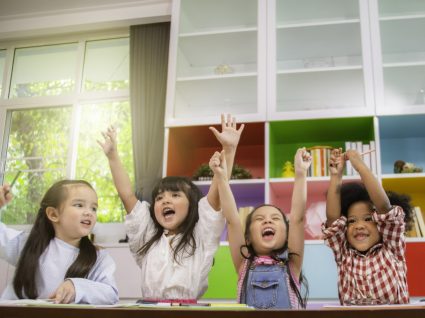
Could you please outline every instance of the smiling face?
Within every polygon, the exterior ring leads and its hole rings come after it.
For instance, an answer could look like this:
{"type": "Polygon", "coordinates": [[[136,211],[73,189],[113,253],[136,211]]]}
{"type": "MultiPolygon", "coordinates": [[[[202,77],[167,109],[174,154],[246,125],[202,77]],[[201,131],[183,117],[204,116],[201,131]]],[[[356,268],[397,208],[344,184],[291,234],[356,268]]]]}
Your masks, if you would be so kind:
{"type": "Polygon", "coordinates": [[[159,224],[166,230],[168,230],[168,234],[175,234],[179,233],[180,227],[185,220],[188,215],[189,211],[189,201],[186,195],[183,191],[163,191],[157,195],[155,199],[154,210],[155,217],[159,224]]]}
{"type": "Polygon", "coordinates": [[[81,238],[90,234],[96,222],[96,215],[98,204],[98,200],[96,192],[89,187],[83,184],[65,185],[66,196],[65,200],[60,204],[59,208],[49,207],[46,210],[47,215],[52,223],[55,230],[55,236],[68,243],[75,246],[79,246],[79,242],[81,238]]]}
{"type": "Polygon", "coordinates": [[[251,244],[257,256],[271,255],[273,251],[280,249],[285,245],[287,238],[287,229],[284,217],[279,210],[272,206],[262,206],[254,211],[251,217],[251,222],[249,226],[249,232],[248,243],[251,244]]]}
{"type": "Polygon", "coordinates": [[[371,207],[369,203],[363,201],[357,202],[351,205],[348,210],[347,225],[347,239],[351,246],[357,250],[361,252],[365,252],[380,241],[380,235],[377,228],[376,223],[373,218],[373,212],[371,207]]]}

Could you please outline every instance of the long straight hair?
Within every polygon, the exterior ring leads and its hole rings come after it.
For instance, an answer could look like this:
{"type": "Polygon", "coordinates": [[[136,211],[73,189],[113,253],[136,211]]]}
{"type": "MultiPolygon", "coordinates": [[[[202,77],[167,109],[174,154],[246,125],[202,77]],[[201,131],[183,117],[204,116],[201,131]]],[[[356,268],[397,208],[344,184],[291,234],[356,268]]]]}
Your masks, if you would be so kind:
{"type": "MultiPolygon", "coordinates": [[[[39,267],[39,259],[51,241],[55,236],[54,228],[46,213],[46,208],[51,207],[59,209],[68,196],[68,190],[67,186],[85,186],[95,191],[89,183],[83,180],[61,180],[52,185],[45,194],[41,202],[36,219],[31,231],[22,251],[17,265],[13,282],[14,290],[19,299],[26,298],[35,299],[39,296],[36,284],[36,277],[39,267]]],[[[66,273],[64,279],[72,277],[86,278],[97,259],[97,249],[86,236],[81,238],[79,246],[79,253],[75,261],[71,264],[66,273]]]]}
{"type": "MultiPolygon", "coordinates": [[[[267,204],[262,205],[258,206],[250,213],[248,215],[246,219],[245,232],[245,245],[241,246],[240,251],[241,255],[249,261],[248,268],[250,268],[252,263],[257,255],[251,243],[250,234],[250,226],[252,222],[252,217],[255,211],[263,207],[271,207],[276,209],[282,214],[284,222],[286,226],[286,240],[283,246],[278,249],[273,251],[271,257],[279,262],[280,260],[277,256],[288,250],[288,262],[293,255],[299,255],[295,253],[291,253],[288,249],[289,230],[289,222],[287,218],[283,212],[277,207],[273,205],[267,204]]],[[[290,266],[286,264],[289,279],[290,287],[294,292],[301,307],[305,309],[307,304],[308,290],[308,283],[305,277],[301,271],[299,279],[299,283],[304,287],[304,295],[302,295],[300,290],[294,280],[291,271],[290,266]]],[[[242,288],[246,289],[247,280],[249,271],[247,270],[243,279],[242,288]]]]}
{"type": "MultiPolygon", "coordinates": [[[[174,191],[172,192],[182,191],[186,196],[189,202],[189,208],[188,213],[178,230],[181,235],[177,245],[173,249],[173,258],[178,264],[184,255],[188,257],[193,255],[196,248],[196,242],[194,236],[194,228],[199,219],[198,207],[198,203],[202,196],[201,192],[197,186],[187,178],[183,177],[170,176],[161,179],[152,192],[152,203],[150,207],[150,214],[155,226],[155,234],[137,251],[141,255],[145,255],[155,242],[156,243],[160,239],[164,231],[164,229],[156,219],[154,210],[156,197],[160,194],[166,191],[174,191]]],[[[174,238],[172,240],[173,243],[174,238]]]]}

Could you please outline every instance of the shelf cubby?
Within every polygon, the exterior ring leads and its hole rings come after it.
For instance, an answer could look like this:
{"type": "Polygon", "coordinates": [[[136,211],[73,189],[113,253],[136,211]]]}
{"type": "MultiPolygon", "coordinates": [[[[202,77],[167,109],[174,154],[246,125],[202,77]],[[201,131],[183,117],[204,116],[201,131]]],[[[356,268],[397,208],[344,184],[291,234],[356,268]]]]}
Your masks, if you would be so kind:
{"type": "Polygon", "coordinates": [[[222,30],[257,26],[257,0],[217,0],[213,1],[205,0],[182,0],[180,6],[180,25],[179,23],[180,34],[200,32],[212,32],[222,30]]]}
{"type": "MultiPolygon", "coordinates": [[[[166,175],[177,175],[191,177],[202,163],[208,164],[210,158],[215,151],[221,151],[221,146],[207,126],[190,126],[188,127],[177,127],[169,128],[167,168],[166,175]]],[[[240,140],[236,154],[235,163],[245,168],[251,172],[253,179],[265,179],[264,140],[264,123],[249,123],[245,128],[240,140]]],[[[212,125],[220,131],[221,127],[217,125],[212,125]]]]}
{"type": "Polygon", "coordinates": [[[316,119],[270,122],[269,127],[269,174],[270,178],[277,178],[281,177],[281,173],[284,162],[289,161],[293,162],[293,160],[296,150],[301,147],[311,147],[320,145],[331,146],[335,148],[341,147],[345,149],[345,141],[361,141],[368,144],[371,140],[375,140],[373,117],[354,117],[352,118],[316,119]]]}
{"type": "Polygon", "coordinates": [[[425,114],[421,115],[384,116],[379,117],[379,128],[381,155],[382,174],[392,174],[394,171],[394,162],[397,160],[401,160],[413,163],[417,166],[425,169],[425,114]]]}
{"type": "Polygon", "coordinates": [[[323,0],[319,1],[315,0],[300,0],[296,1],[290,0],[277,0],[277,5],[276,9],[277,17],[277,23],[286,25],[293,24],[299,24],[315,22],[348,20],[353,19],[359,19],[359,5],[357,1],[347,0],[323,0]]]}

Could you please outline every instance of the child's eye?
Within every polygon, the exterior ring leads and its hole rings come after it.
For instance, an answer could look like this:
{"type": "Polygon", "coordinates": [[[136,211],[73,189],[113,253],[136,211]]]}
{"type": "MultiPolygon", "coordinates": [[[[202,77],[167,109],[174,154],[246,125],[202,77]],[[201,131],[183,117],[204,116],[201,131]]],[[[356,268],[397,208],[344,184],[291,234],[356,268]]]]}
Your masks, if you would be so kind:
{"type": "Polygon", "coordinates": [[[95,207],[93,207],[92,210],[95,214],[97,212],[97,208],[95,207]]]}
{"type": "Polygon", "coordinates": [[[84,206],[80,203],[77,203],[73,205],[76,207],[82,207],[84,206]]]}
{"type": "Polygon", "coordinates": [[[347,222],[348,225],[354,224],[356,221],[355,219],[348,219],[347,222]]]}
{"type": "Polygon", "coordinates": [[[369,222],[373,222],[374,221],[372,216],[368,216],[370,217],[366,217],[365,216],[364,221],[369,222]]]}
{"type": "Polygon", "coordinates": [[[271,218],[275,221],[280,221],[281,219],[282,218],[276,217],[271,218]]]}
{"type": "Polygon", "coordinates": [[[181,196],[180,193],[176,192],[177,193],[173,193],[172,196],[175,197],[180,197],[181,196]]]}

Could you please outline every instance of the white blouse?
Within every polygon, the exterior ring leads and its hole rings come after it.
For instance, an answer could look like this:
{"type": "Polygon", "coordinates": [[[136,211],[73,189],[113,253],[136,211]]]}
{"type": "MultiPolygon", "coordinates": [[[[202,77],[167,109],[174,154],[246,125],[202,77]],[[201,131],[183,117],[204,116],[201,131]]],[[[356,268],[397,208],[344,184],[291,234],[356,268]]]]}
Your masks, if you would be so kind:
{"type": "MultiPolygon", "coordinates": [[[[129,240],[130,249],[137,263],[141,269],[141,298],[148,299],[198,299],[204,294],[208,286],[208,275],[212,265],[214,255],[219,246],[221,234],[224,228],[225,222],[222,213],[214,210],[208,202],[207,198],[203,197],[199,202],[199,220],[194,229],[194,236],[196,243],[196,248],[193,256],[180,258],[178,264],[173,257],[173,251],[169,244],[173,236],[162,235],[158,242],[154,243],[145,255],[141,256],[136,252],[155,234],[155,227],[149,213],[149,203],[138,201],[131,213],[127,215],[125,224],[129,240]]],[[[175,239],[173,246],[178,245],[175,239]]]]}

